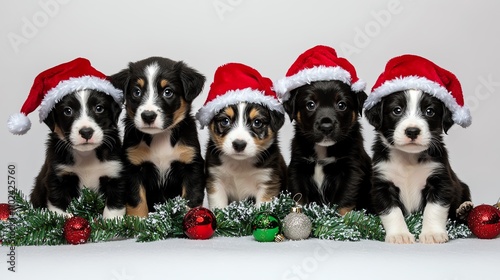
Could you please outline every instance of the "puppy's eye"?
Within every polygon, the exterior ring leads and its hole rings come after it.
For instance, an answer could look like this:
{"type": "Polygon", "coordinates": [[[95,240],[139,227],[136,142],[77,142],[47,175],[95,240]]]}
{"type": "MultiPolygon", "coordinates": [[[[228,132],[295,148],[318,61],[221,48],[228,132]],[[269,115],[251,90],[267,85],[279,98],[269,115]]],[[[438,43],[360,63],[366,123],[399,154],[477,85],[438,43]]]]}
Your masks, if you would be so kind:
{"type": "Polygon", "coordinates": [[[435,110],[432,108],[430,107],[425,110],[425,115],[428,117],[433,117],[435,114],[435,110]]]}
{"type": "Polygon", "coordinates": [[[219,119],[219,123],[222,127],[226,127],[230,126],[231,122],[232,121],[228,118],[224,118],[220,120],[219,119]]]}
{"type": "Polygon", "coordinates": [[[99,114],[104,112],[104,107],[101,105],[97,105],[94,110],[95,112],[95,113],[99,114]]]}
{"type": "Polygon", "coordinates": [[[139,87],[135,86],[132,91],[132,93],[133,97],[138,98],[142,96],[142,91],[139,87]]]}
{"type": "Polygon", "coordinates": [[[397,106],[399,107],[395,107],[392,112],[393,112],[394,115],[399,116],[401,115],[403,111],[401,107],[397,106]]]}
{"type": "Polygon", "coordinates": [[[308,101],[306,104],[306,109],[310,111],[312,111],[316,109],[316,103],[313,101],[308,101]]]}
{"type": "Polygon", "coordinates": [[[347,109],[347,105],[346,103],[341,101],[341,103],[340,101],[337,105],[338,110],[341,111],[345,111],[347,109]]]}
{"type": "Polygon", "coordinates": [[[163,97],[166,98],[170,98],[174,95],[173,91],[169,88],[165,88],[163,92],[163,97]]]}
{"type": "Polygon", "coordinates": [[[263,125],[263,124],[262,120],[258,119],[254,119],[252,123],[252,125],[254,128],[258,128],[257,129],[262,127],[263,125]]]}
{"type": "Polygon", "coordinates": [[[64,115],[69,117],[70,116],[74,115],[73,114],[73,111],[71,107],[65,107],[63,110],[64,115]]]}

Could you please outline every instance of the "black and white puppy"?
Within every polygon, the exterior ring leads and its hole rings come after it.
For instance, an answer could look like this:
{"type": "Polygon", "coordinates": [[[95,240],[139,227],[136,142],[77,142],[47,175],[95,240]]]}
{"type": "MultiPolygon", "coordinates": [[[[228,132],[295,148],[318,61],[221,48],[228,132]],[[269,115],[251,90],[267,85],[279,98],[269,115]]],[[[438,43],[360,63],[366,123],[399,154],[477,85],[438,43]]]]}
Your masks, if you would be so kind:
{"type": "Polygon", "coordinates": [[[414,237],[409,231],[404,219],[404,215],[423,210],[423,223],[419,241],[423,243],[442,243],[448,240],[446,224],[448,218],[457,219],[472,207],[470,192],[468,186],[460,181],[450,166],[447,150],[443,142],[442,134],[447,132],[454,123],[450,110],[438,99],[420,90],[406,90],[393,93],[382,98],[380,102],[365,112],[367,119],[375,128],[377,134],[373,146],[374,180],[373,184],[372,201],[374,209],[380,216],[386,232],[386,242],[395,243],[414,243],[414,237]]]}
{"type": "Polygon", "coordinates": [[[344,214],[353,209],[369,208],[368,197],[371,185],[371,161],[364,148],[359,119],[366,96],[365,92],[354,92],[348,84],[335,80],[330,81],[318,81],[307,84],[295,89],[290,92],[290,98],[284,102],[284,107],[291,120],[295,120],[295,131],[291,146],[291,158],[288,168],[288,190],[293,194],[302,193],[301,203],[315,202],[321,204],[333,204],[338,205],[340,214],[344,214]]]}
{"type": "Polygon", "coordinates": [[[166,58],[152,57],[129,64],[128,68],[110,77],[115,87],[122,89],[125,95],[126,115],[124,119],[124,148],[127,161],[127,182],[131,188],[127,204],[127,215],[146,216],[149,211],[154,211],[154,204],[164,202],[171,197],[182,196],[188,200],[188,206],[193,207],[201,205],[203,201],[205,185],[204,162],[201,155],[195,120],[191,114],[191,103],[201,92],[205,81],[205,77],[181,61],[177,62],[166,58]]]}
{"type": "Polygon", "coordinates": [[[242,102],[237,104],[228,106],[216,114],[209,124],[210,139],[207,146],[206,156],[207,188],[208,203],[210,208],[224,208],[232,201],[238,201],[254,197],[256,206],[269,201],[285,189],[286,177],[286,164],[280,151],[278,140],[278,132],[284,123],[284,115],[280,112],[275,111],[255,103],[242,102]]]}
{"type": "Polygon", "coordinates": [[[121,111],[121,106],[110,96],[102,92],[88,89],[69,94],[57,103],[44,121],[51,130],[47,144],[45,163],[36,179],[30,198],[34,207],[41,207],[64,214],[71,200],[79,196],[81,188],[85,187],[103,194],[105,199],[105,208],[103,214],[104,218],[113,218],[125,215],[125,187],[122,178],[123,165],[122,160],[121,142],[119,135],[117,122],[121,111]]]}

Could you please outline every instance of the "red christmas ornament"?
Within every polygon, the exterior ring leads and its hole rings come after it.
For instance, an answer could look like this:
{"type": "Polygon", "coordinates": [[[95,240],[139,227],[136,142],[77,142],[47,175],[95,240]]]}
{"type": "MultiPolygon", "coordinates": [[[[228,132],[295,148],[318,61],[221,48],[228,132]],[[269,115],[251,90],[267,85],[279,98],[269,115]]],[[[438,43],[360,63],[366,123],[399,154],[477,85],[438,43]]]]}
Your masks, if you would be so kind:
{"type": "Polygon", "coordinates": [[[90,237],[91,229],[89,222],[85,219],[81,217],[72,217],[67,219],[64,225],[64,236],[67,242],[74,245],[86,243],[89,237],[90,237]]]}
{"type": "Polygon", "coordinates": [[[9,217],[11,213],[10,207],[9,204],[4,203],[0,203],[0,220],[6,221],[9,217]]]}
{"type": "Polygon", "coordinates": [[[470,229],[474,235],[481,239],[492,239],[496,237],[500,234],[500,210],[495,207],[490,205],[482,204],[472,209],[468,216],[468,225],[470,229]]]}
{"type": "Polygon", "coordinates": [[[183,220],[183,228],[184,232],[189,238],[194,239],[208,239],[213,236],[216,229],[216,220],[215,216],[209,209],[202,207],[195,207],[188,211],[183,220]]]}

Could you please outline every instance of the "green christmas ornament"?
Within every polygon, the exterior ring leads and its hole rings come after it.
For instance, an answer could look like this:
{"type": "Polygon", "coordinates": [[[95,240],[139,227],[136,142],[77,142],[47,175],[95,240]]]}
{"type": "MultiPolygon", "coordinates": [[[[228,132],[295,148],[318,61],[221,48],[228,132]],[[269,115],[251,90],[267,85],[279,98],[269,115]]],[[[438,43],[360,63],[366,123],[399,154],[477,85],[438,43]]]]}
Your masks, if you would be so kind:
{"type": "Polygon", "coordinates": [[[266,211],[258,212],[254,217],[251,224],[252,232],[255,239],[260,242],[270,242],[275,241],[276,236],[280,233],[281,229],[281,224],[278,218],[274,215],[266,211]]]}

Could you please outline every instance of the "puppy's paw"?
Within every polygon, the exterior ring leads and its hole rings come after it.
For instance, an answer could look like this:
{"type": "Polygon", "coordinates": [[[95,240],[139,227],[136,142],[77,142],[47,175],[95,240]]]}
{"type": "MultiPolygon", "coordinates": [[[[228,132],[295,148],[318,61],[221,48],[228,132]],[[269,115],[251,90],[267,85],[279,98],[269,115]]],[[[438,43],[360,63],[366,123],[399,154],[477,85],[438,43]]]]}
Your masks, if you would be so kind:
{"type": "Polygon", "coordinates": [[[430,244],[445,243],[449,240],[448,235],[446,231],[422,231],[422,232],[419,236],[419,243],[430,244]]]}
{"type": "Polygon", "coordinates": [[[106,206],[104,209],[103,213],[103,217],[106,219],[121,218],[126,214],[126,208],[112,209],[111,209],[106,206]]]}
{"type": "Polygon", "coordinates": [[[456,215],[458,219],[462,220],[466,220],[470,211],[473,209],[474,205],[471,201],[465,201],[460,205],[456,211],[456,215]]]}
{"type": "Polygon", "coordinates": [[[399,233],[387,234],[385,240],[385,242],[389,243],[398,244],[411,244],[415,243],[415,239],[413,235],[409,232],[401,232],[399,233]]]}

